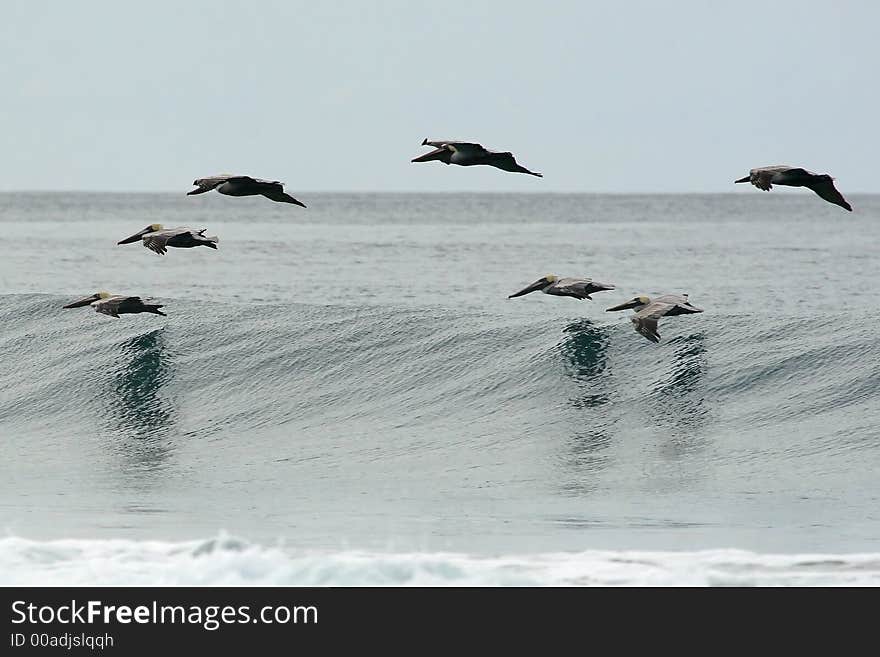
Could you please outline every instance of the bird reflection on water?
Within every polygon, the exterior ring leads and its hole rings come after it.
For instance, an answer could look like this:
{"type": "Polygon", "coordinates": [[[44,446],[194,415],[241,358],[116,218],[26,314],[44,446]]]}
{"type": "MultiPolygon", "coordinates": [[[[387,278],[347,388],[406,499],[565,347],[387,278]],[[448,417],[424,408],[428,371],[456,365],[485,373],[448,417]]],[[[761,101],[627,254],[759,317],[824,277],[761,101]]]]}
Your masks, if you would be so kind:
{"type": "Polygon", "coordinates": [[[569,323],[563,330],[565,337],[557,346],[565,371],[575,384],[578,392],[569,399],[573,407],[580,410],[561,457],[558,486],[562,494],[578,496],[592,493],[598,484],[597,476],[608,464],[608,449],[613,441],[608,430],[613,419],[606,411],[597,412],[613,399],[608,361],[610,345],[610,331],[608,327],[598,326],[586,318],[569,323]]]}
{"type": "Polygon", "coordinates": [[[674,346],[674,352],[670,360],[671,372],[655,384],[651,407],[654,424],[665,427],[684,439],[689,450],[699,446],[698,430],[711,420],[711,411],[706,399],[705,381],[708,370],[708,356],[704,333],[700,332],[670,340],[669,346],[674,346]]]}
{"type": "Polygon", "coordinates": [[[672,374],[668,381],[660,382],[656,389],[660,394],[675,398],[686,398],[697,392],[705,376],[707,367],[705,341],[705,335],[701,332],[674,339],[675,348],[672,374]]]}
{"type": "Polygon", "coordinates": [[[114,432],[124,437],[144,440],[149,443],[149,448],[145,443],[138,458],[148,464],[161,456],[166,449],[160,445],[160,439],[167,435],[174,425],[175,410],[170,396],[162,394],[162,390],[172,378],[172,367],[164,338],[164,328],[136,336],[122,343],[120,351],[123,358],[112,379],[113,393],[107,416],[112,423],[114,432]]]}
{"type": "Polygon", "coordinates": [[[571,400],[576,407],[594,407],[606,404],[610,399],[604,374],[607,367],[607,359],[610,340],[608,327],[597,326],[587,319],[582,319],[571,323],[563,329],[566,336],[557,348],[563,357],[563,364],[567,373],[576,381],[582,393],[571,400]]]}
{"type": "Polygon", "coordinates": [[[561,490],[572,495],[588,494],[595,490],[601,480],[600,473],[610,465],[611,448],[619,429],[614,426],[621,422],[624,429],[636,418],[636,425],[649,431],[651,426],[665,436],[661,451],[666,457],[674,459],[704,447],[703,428],[711,419],[711,411],[706,399],[706,378],[708,370],[708,353],[703,332],[670,339],[662,351],[655,354],[663,365],[664,371],[659,380],[650,385],[652,392],[648,397],[634,396],[628,386],[637,385],[630,378],[644,376],[644,372],[629,370],[625,373],[626,388],[618,387],[624,381],[612,377],[610,328],[595,325],[588,320],[581,320],[570,324],[564,329],[566,336],[558,346],[565,369],[580,391],[570,402],[577,408],[592,410],[588,415],[580,414],[581,423],[573,430],[564,453],[559,485],[561,490]]]}

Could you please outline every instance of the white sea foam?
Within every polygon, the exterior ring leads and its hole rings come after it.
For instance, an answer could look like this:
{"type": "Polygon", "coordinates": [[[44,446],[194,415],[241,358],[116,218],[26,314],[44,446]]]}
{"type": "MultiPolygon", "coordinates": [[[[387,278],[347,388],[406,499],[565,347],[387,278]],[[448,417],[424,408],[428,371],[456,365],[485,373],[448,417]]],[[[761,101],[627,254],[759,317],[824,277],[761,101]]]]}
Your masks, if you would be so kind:
{"type": "Polygon", "coordinates": [[[609,551],[531,554],[489,557],[450,553],[305,552],[280,546],[264,546],[221,535],[215,539],[178,542],[72,539],[37,541],[16,537],[0,538],[0,585],[307,585],[320,586],[786,586],[880,586],[880,554],[763,554],[733,549],[686,552],[609,551]]]}

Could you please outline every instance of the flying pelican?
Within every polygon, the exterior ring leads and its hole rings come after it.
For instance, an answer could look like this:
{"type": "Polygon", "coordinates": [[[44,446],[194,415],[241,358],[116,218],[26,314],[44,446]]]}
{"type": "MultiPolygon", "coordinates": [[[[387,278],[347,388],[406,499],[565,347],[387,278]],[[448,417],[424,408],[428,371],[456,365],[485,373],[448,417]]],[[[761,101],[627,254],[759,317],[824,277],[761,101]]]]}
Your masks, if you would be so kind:
{"type": "Polygon", "coordinates": [[[282,182],[257,179],[247,176],[241,176],[226,174],[220,174],[215,176],[194,180],[193,184],[199,188],[186,193],[189,195],[195,195],[205,193],[216,188],[219,193],[231,196],[246,196],[261,195],[274,201],[294,204],[306,208],[306,205],[284,192],[282,182]]]}
{"type": "Polygon", "coordinates": [[[410,161],[414,163],[438,160],[448,165],[453,164],[464,166],[483,165],[493,166],[506,171],[524,173],[543,178],[543,174],[530,171],[517,163],[512,153],[489,151],[479,144],[475,143],[448,141],[430,141],[426,139],[421,144],[433,146],[436,150],[415,158],[410,161]]]}
{"type": "Polygon", "coordinates": [[[215,249],[219,238],[205,236],[206,229],[196,230],[182,227],[165,229],[161,224],[152,224],[137,233],[118,242],[119,245],[126,244],[142,240],[145,247],[160,255],[164,255],[169,247],[190,248],[202,245],[215,249]]]}
{"type": "Polygon", "coordinates": [[[525,288],[507,297],[514,298],[540,290],[546,294],[592,300],[590,294],[600,291],[613,290],[616,286],[597,282],[589,278],[561,278],[552,274],[548,274],[525,288]]]}
{"type": "Polygon", "coordinates": [[[158,309],[164,307],[162,304],[146,304],[137,296],[112,295],[106,291],[102,291],[62,307],[66,309],[82,307],[88,305],[92,306],[96,312],[102,313],[117,318],[122,314],[151,313],[164,316],[167,315],[158,309]]]}
{"type": "Polygon", "coordinates": [[[665,316],[672,316],[684,314],[700,313],[704,311],[690,304],[687,294],[677,295],[670,294],[661,296],[654,299],[644,295],[638,296],[627,302],[607,309],[607,311],[619,311],[632,308],[635,314],[631,319],[637,332],[653,342],[658,343],[661,337],[657,331],[659,320],[665,316]]]}
{"type": "Polygon", "coordinates": [[[735,181],[735,183],[744,183],[749,182],[760,189],[767,191],[771,190],[773,184],[786,186],[803,187],[809,188],[826,201],[852,212],[852,207],[835,187],[831,176],[827,174],[815,174],[804,169],[781,165],[783,166],[770,166],[751,169],[749,175],[735,181]]]}

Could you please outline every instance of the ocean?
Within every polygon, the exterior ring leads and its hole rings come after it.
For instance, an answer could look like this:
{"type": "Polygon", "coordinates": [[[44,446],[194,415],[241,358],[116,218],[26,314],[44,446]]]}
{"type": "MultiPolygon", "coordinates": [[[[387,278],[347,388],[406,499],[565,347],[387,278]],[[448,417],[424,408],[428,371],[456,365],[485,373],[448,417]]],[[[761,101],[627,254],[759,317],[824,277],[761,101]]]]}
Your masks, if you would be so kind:
{"type": "Polygon", "coordinates": [[[715,195],[445,194],[293,193],[308,210],[255,198],[170,194],[0,193],[3,257],[0,261],[0,439],[0,584],[308,584],[601,585],[880,584],[880,350],[876,326],[880,196],[852,195],[850,214],[803,190],[743,191],[715,195]],[[604,311],[638,294],[686,293],[705,313],[661,319],[659,345],[635,333],[627,312],[604,311]],[[199,228],[219,237],[219,249],[171,249],[163,258],[136,244],[115,244],[151,223],[199,228]],[[61,305],[101,290],[155,298],[169,316],[127,315],[119,319],[61,305]],[[537,293],[511,300],[506,297],[548,273],[591,277],[618,287],[583,301],[537,293]]]}

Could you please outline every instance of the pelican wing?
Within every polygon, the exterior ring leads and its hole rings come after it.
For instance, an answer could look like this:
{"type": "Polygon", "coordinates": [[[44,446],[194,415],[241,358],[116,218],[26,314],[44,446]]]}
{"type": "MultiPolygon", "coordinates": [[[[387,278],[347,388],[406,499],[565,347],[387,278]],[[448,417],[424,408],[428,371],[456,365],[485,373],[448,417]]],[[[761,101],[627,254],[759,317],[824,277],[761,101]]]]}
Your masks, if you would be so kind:
{"type": "Polygon", "coordinates": [[[598,291],[615,289],[613,285],[608,285],[601,283],[595,282],[590,279],[566,278],[562,278],[547,290],[548,294],[564,296],[571,296],[580,299],[590,299],[590,294],[598,291]]]}
{"type": "Polygon", "coordinates": [[[657,320],[668,314],[680,304],[673,299],[669,299],[674,295],[668,295],[665,297],[660,297],[652,301],[647,305],[636,313],[637,317],[647,318],[657,320]]]}
{"type": "Polygon", "coordinates": [[[481,157],[493,154],[494,152],[488,150],[480,144],[467,142],[448,142],[446,145],[455,151],[472,158],[481,157]]]}
{"type": "Polygon", "coordinates": [[[833,181],[829,178],[816,178],[807,185],[814,192],[823,199],[831,203],[842,207],[849,211],[852,211],[852,207],[835,187],[833,181]]]}
{"type": "Polygon", "coordinates": [[[285,192],[284,192],[282,184],[277,182],[275,183],[268,183],[261,185],[261,189],[260,193],[265,197],[273,201],[294,204],[306,208],[307,206],[303,203],[285,192]]]}
{"type": "Polygon", "coordinates": [[[115,295],[105,299],[97,300],[91,304],[97,312],[105,314],[113,317],[118,318],[120,310],[124,308],[127,303],[134,302],[140,304],[140,297],[128,297],[120,295],[115,295]]]}
{"type": "Polygon", "coordinates": [[[143,237],[143,245],[150,250],[160,255],[165,255],[167,252],[167,242],[169,238],[160,236],[148,235],[143,237]]]}
{"type": "Polygon", "coordinates": [[[459,140],[431,140],[425,139],[422,143],[422,145],[428,145],[432,146],[436,148],[443,148],[448,145],[452,144],[456,144],[469,143],[459,140]]]}
{"type": "Polygon", "coordinates": [[[590,279],[569,278],[560,278],[552,287],[553,293],[557,293],[584,292],[591,283],[590,279]]]}
{"type": "Polygon", "coordinates": [[[641,317],[637,315],[631,319],[636,331],[654,343],[658,343],[660,340],[660,336],[658,332],[658,319],[651,317],[641,317]]]}
{"type": "Polygon", "coordinates": [[[249,176],[238,175],[234,176],[229,176],[224,182],[228,181],[228,182],[244,184],[256,187],[256,188],[273,187],[283,188],[284,183],[279,181],[273,181],[261,179],[257,179],[249,176]]]}
{"type": "Polygon", "coordinates": [[[543,173],[534,172],[529,170],[518,163],[511,152],[489,152],[485,157],[485,163],[505,171],[519,173],[524,173],[538,177],[543,177],[543,173]]]}
{"type": "Polygon", "coordinates": [[[229,174],[220,174],[195,180],[193,184],[199,188],[188,193],[192,195],[205,193],[214,189],[220,185],[230,180],[239,177],[229,174]]]}
{"type": "Polygon", "coordinates": [[[443,149],[450,148],[454,150],[470,156],[484,156],[493,153],[480,144],[471,142],[450,140],[438,140],[432,141],[425,139],[421,145],[429,145],[439,149],[443,149]]]}
{"type": "Polygon", "coordinates": [[[142,238],[143,246],[160,255],[165,255],[167,251],[167,244],[170,239],[175,236],[185,232],[193,232],[188,229],[180,228],[175,228],[171,229],[165,229],[145,234],[142,238]]]}
{"type": "Polygon", "coordinates": [[[591,288],[591,292],[611,290],[617,289],[615,285],[606,283],[602,283],[597,281],[590,280],[589,284],[591,288]]]}
{"type": "Polygon", "coordinates": [[[566,278],[560,280],[546,289],[546,293],[550,295],[563,296],[568,296],[580,299],[589,299],[590,290],[588,290],[589,282],[577,279],[566,278]]]}
{"type": "Polygon", "coordinates": [[[684,305],[689,303],[687,294],[667,294],[656,297],[651,304],[650,304],[641,310],[644,310],[654,303],[673,306],[678,305],[684,305]]]}
{"type": "Polygon", "coordinates": [[[765,191],[772,189],[772,183],[777,175],[786,172],[793,167],[784,166],[763,167],[750,170],[750,182],[756,187],[765,191]]]}
{"type": "MultiPolygon", "coordinates": [[[[689,302],[687,294],[675,295],[677,294],[670,294],[661,296],[655,299],[653,303],[661,304],[668,307],[663,314],[669,316],[673,316],[687,314],[700,313],[704,311],[689,302]]],[[[651,306],[649,305],[642,309],[642,312],[651,306]]]]}
{"type": "Polygon", "coordinates": [[[652,301],[641,310],[636,313],[631,319],[637,332],[651,341],[656,343],[660,341],[660,336],[658,332],[658,325],[659,319],[666,315],[675,308],[677,304],[671,300],[663,300],[662,297],[652,301]]]}
{"type": "Polygon", "coordinates": [[[284,183],[280,181],[272,181],[260,179],[256,179],[250,178],[254,183],[260,185],[266,185],[276,187],[283,188],[284,183]]]}

